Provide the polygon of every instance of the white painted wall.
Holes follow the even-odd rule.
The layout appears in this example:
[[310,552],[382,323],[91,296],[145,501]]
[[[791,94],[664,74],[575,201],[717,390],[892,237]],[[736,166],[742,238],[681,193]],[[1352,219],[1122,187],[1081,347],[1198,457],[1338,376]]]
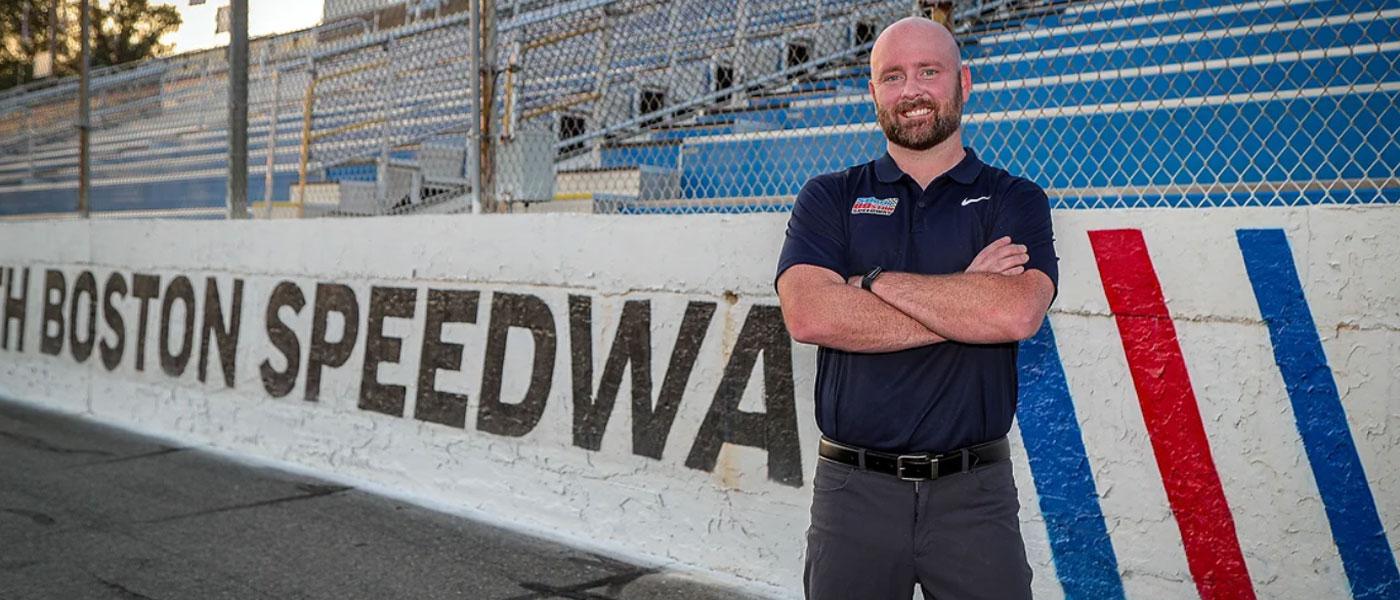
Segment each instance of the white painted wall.
[[[0,224],[0,266],[31,269],[24,351],[0,350],[0,395],[92,416],[107,422],[366,482],[445,505],[624,552],[710,571],[782,597],[798,597],[817,431],[811,414],[815,348],[795,343],[792,358],[803,485],[797,488],[770,480],[764,450],[728,445],[711,473],[684,464],[751,307],[777,304],[771,281],[787,215],[628,217],[581,215],[501,215],[253,222],[79,221]],[[1400,540],[1400,339],[1400,249],[1381,242],[1381,233],[1400,229],[1400,209],[1353,208],[1067,211],[1055,215],[1062,289],[1050,315],[1128,597],[1189,598],[1197,596],[1086,233],[1097,229],[1142,228],[1171,311],[1246,560],[1259,597],[1346,597],[1347,581],[1235,239],[1236,227],[1285,228],[1392,551]],[[109,273],[143,273],[191,277],[201,311],[205,276],[219,280],[226,316],[233,278],[245,281],[235,388],[226,388],[215,363],[206,382],[196,380],[194,362],[177,378],[160,371],[158,354],[160,302],[152,302],[144,372],[133,366],[137,304],[130,295],[118,306],[128,329],[124,361],[109,373],[94,356],[79,365],[66,344],[58,357],[39,352],[44,269],[63,270],[70,290],[80,271],[92,270],[100,290]],[[593,301],[594,392],[625,300],[651,300],[653,392],[661,386],[687,302],[713,302],[715,309],[661,460],[635,456],[631,448],[630,376],[625,376],[599,451],[582,450],[571,443],[573,407],[568,295],[588,295]],[[470,396],[464,429],[358,409],[370,286],[396,286],[418,290],[414,319],[386,319],[384,334],[403,339],[400,361],[378,367],[379,381],[406,387],[407,415],[413,413],[428,288],[480,291],[476,324],[447,324],[442,338],[465,346],[461,371],[439,371],[437,388]],[[551,389],[540,423],[521,438],[489,434],[476,429],[491,300],[496,292],[537,295],[551,308],[557,344]],[[268,340],[264,314],[272,287],[286,279],[306,291],[308,307],[283,319],[298,333],[305,368],[315,283],[345,283],[356,292],[361,320],[355,349],[344,366],[325,369],[319,402],[302,400],[304,375],[291,395],[275,399],[264,391],[258,363],[279,355]],[[1039,598],[1063,597],[1018,431],[1013,434],[1023,522]],[[527,389],[533,345],[528,332],[509,332],[501,398],[517,401]],[[764,411],[763,356],[750,378],[739,410]],[[332,339],[344,328],[332,318]]]

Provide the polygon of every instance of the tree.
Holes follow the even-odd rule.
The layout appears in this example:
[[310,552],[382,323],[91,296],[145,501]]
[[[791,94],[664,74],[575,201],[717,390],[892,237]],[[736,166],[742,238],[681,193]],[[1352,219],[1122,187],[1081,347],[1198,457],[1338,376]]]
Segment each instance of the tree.
[[[80,56],[79,4],[77,0],[0,0],[0,90],[33,81],[32,67],[37,57],[49,52],[49,21],[51,8],[57,16],[57,63],[52,67],[56,76],[75,75],[78,71]],[[121,64],[170,54],[172,47],[159,41],[161,37],[178,29],[182,21],[174,6],[150,4],[149,0],[92,0],[91,8],[92,30],[92,66],[97,67]]]
[[[0,0],[0,90],[32,80],[32,66],[35,58],[39,53],[48,53],[50,0]],[[59,57],[64,56],[65,49],[60,46]]]
[[104,8],[93,4],[93,48],[92,63],[93,67],[116,65],[169,54],[173,46],[159,42],[161,37],[178,29],[181,24],[181,18],[175,7],[168,5],[150,6],[149,0],[109,0]]

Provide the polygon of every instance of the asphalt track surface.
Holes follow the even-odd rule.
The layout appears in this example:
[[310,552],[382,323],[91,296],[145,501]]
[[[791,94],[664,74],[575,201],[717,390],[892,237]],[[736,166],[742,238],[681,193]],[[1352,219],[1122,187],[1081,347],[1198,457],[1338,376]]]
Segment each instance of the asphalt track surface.
[[179,447],[81,419],[0,400],[0,600],[142,600],[289,599],[692,600],[752,598],[756,596],[690,575],[635,564],[306,476],[242,463],[199,449]]

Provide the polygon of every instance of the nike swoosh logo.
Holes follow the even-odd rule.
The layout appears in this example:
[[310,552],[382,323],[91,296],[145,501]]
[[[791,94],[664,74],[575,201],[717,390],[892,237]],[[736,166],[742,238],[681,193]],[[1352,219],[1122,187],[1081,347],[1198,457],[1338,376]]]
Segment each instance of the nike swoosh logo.
[[983,197],[972,198],[968,198],[961,201],[961,206],[967,206],[971,204],[979,202],[990,199],[990,196],[981,196]]

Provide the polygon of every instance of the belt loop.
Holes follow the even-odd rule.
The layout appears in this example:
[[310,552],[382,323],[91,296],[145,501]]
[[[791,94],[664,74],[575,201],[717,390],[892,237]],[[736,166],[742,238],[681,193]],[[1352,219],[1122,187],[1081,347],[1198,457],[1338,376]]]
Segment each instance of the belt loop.
[[960,452],[962,461],[962,471],[965,472],[969,470],[971,450],[964,449]]
[[866,451],[863,447],[857,450],[858,458],[858,465],[860,469],[866,469]]

